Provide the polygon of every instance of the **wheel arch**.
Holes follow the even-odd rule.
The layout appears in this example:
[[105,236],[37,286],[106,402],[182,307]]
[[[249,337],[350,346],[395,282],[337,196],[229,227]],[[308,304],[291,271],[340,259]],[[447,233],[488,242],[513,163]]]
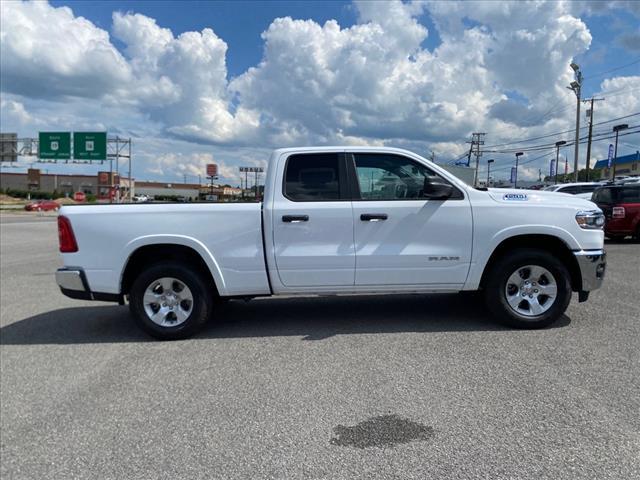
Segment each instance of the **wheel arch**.
[[522,234],[510,237],[503,240],[495,247],[484,267],[479,285],[481,289],[486,284],[487,278],[498,259],[507,252],[517,248],[528,248],[542,250],[549,252],[562,262],[569,272],[571,285],[573,291],[580,291],[582,287],[582,279],[579,265],[572,251],[566,243],[560,238],[556,236],[545,234]]
[[210,256],[204,255],[198,246],[191,245],[186,242],[164,241],[158,239],[159,241],[133,246],[123,267],[120,282],[120,294],[128,294],[137,274],[144,266],[166,260],[179,262],[190,265],[197,271],[203,275],[206,280],[210,282],[213,291],[218,297],[224,285],[220,271],[214,259]]

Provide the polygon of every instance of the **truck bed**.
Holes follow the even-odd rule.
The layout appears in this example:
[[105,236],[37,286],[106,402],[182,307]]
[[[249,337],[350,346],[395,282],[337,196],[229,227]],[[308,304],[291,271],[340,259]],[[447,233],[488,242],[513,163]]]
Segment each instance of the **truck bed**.
[[141,246],[168,243],[184,245],[192,248],[202,256],[212,273],[220,294],[225,296],[242,295],[258,295],[270,293],[264,259],[262,232],[261,203],[213,204],[209,203],[193,204],[152,204],[64,206],[59,213],[70,219],[78,244],[79,252],[63,254],[66,266],[76,265],[84,267],[90,289],[96,292],[119,293],[122,272],[131,254]]

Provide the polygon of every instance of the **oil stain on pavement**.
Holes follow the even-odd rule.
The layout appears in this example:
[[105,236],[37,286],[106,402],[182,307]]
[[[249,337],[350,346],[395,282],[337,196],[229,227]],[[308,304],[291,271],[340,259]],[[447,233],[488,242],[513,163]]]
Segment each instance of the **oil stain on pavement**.
[[395,445],[407,443],[418,440],[424,441],[430,439],[434,433],[433,428],[400,417],[394,414],[389,414],[370,418],[353,426],[338,425],[334,429],[335,436],[329,442],[333,445],[354,447],[362,449],[373,447],[394,447]]

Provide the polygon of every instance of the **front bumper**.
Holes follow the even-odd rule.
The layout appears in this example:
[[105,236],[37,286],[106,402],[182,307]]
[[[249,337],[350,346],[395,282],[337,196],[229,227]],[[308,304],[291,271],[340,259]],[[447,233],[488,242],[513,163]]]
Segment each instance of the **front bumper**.
[[582,250],[573,252],[577,261],[579,267],[581,278],[581,292],[588,292],[600,288],[604,279],[606,267],[606,252],[603,250]]
[[56,281],[62,293],[69,298],[84,300],[93,300],[117,302],[123,304],[123,295],[98,292],[92,292],[87,281],[85,273],[82,268],[66,267],[57,270],[55,275]]

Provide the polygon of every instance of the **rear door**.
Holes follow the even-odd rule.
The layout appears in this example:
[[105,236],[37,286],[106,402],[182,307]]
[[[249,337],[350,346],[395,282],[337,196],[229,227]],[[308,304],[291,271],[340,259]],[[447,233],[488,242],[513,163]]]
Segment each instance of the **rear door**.
[[439,182],[450,183],[423,164],[413,159],[397,154],[356,153],[347,155],[352,188],[355,192],[353,206],[356,259],[356,285],[401,286],[405,287],[426,285],[456,288],[464,285],[470,264],[472,240],[472,216],[470,204],[463,192],[454,186],[454,195],[448,200],[426,200],[423,191],[426,176],[433,183]]
[[285,287],[354,286],[355,262],[353,219],[351,200],[348,191],[344,154],[339,152],[293,154],[286,158],[279,177],[284,179],[281,191],[275,192],[272,216],[276,266],[280,281]]

